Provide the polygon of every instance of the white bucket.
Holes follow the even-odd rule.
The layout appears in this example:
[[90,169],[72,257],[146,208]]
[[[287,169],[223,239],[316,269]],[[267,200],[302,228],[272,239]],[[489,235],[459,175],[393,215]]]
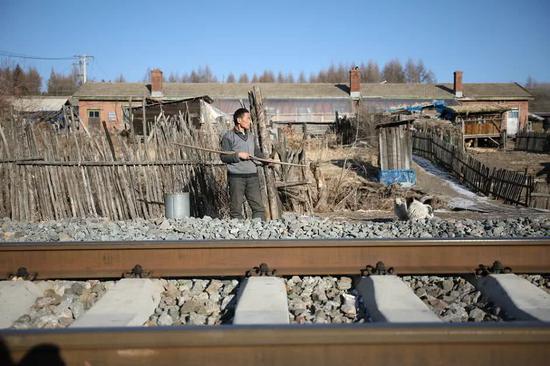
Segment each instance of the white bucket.
[[179,193],[167,193],[164,195],[165,211],[165,217],[171,219],[178,219],[183,218],[190,217],[190,197],[188,192],[181,192]]

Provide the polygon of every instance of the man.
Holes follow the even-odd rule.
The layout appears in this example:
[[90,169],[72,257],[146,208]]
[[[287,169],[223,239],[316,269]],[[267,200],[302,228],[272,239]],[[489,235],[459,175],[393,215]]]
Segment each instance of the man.
[[238,108],[233,115],[233,120],[235,125],[233,129],[225,133],[221,142],[221,147],[223,151],[233,151],[236,153],[232,155],[221,154],[221,160],[227,164],[230,200],[230,214],[232,218],[243,219],[242,210],[242,206],[246,198],[252,210],[252,214],[253,218],[259,218],[263,220],[265,217],[264,207],[262,202],[257,167],[256,163],[250,159],[251,156],[264,157],[255,141],[255,136],[250,132],[251,122],[250,112],[244,108]]

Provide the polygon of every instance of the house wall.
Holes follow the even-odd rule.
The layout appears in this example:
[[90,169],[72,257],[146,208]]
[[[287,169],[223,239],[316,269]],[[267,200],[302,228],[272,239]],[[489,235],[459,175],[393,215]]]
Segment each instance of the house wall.
[[[89,127],[88,114],[88,110],[100,110],[100,123],[104,120],[110,130],[124,130],[123,111],[123,106],[127,106],[128,102],[113,101],[79,100],[79,114],[84,126]],[[109,112],[114,112],[115,120],[109,119]]]
[[[461,100],[459,104],[482,105],[492,105],[496,104],[511,108],[517,108],[519,111],[519,130],[524,129],[527,125],[529,111],[528,110],[528,100],[516,101],[469,101]],[[501,128],[506,128],[506,122],[507,122],[506,118],[502,118]]]

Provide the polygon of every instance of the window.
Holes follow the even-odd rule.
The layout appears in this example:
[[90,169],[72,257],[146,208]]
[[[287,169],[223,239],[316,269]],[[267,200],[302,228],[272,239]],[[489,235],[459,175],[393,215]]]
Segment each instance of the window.
[[518,109],[514,109],[510,111],[509,112],[509,118],[515,119],[519,118],[519,111]]
[[100,111],[98,110],[88,110],[88,117],[91,118],[100,118]]
[[108,112],[108,120],[111,121],[116,121],[116,113],[114,112]]

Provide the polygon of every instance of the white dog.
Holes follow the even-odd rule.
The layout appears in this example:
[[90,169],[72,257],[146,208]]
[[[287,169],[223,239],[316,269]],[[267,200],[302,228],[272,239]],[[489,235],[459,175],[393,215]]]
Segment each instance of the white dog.
[[409,220],[413,221],[433,217],[433,208],[428,204],[424,202],[431,200],[431,197],[424,197],[419,200],[413,198],[409,198],[405,201],[403,198],[397,197],[394,204],[394,212],[400,220]]

